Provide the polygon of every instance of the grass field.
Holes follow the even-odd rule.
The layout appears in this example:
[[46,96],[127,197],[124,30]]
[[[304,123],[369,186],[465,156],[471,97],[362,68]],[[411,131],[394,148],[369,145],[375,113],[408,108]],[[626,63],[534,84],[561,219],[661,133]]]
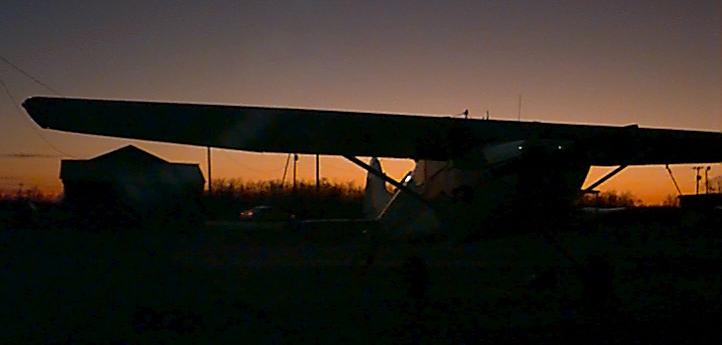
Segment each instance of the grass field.
[[722,315],[721,226],[719,215],[688,214],[677,209],[637,209],[617,215],[578,220],[547,238],[535,232],[491,238],[469,244],[410,244],[381,241],[378,247],[357,231],[333,240],[278,225],[209,226],[190,229],[166,228],[90,232],[67,228],[6,228],[0,232],[0,344],[30,344],[327,343],[555,343],[572,340],[596,343],[701,343],[722,339],[713,320]]

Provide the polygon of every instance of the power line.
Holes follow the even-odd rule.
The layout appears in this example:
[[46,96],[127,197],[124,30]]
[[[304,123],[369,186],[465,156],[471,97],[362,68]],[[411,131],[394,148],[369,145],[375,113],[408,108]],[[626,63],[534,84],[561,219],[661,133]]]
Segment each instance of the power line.
[[1,77],[0,79],[0,84],[3,88],[18,116],[23,119],[20,121],[25,125],[29,127],[32,132],[34,133],[44,142],[57,153],[61,154],[62,156],[66,157],[77,158],[74,156],[66,153],[54,145],[37,130],[37,128],[33,127],[27,122],[26,118],[22,115],[22,111],[19,107],[18,103],[7,85]]
[[226,151],[222,150],[217,150],[219,151],[228,159],[233,162],[237,165],[245,169],[246,169],[259,173],[263,174],[270,175],[269,172],[272,170],[262,170],[255,168],[249,166],[241,162],[234,158]]
[[[26,122],[25,116],[22,115],[23,111],[19,106],[20,103],[16,100],[7,84],[0,77],[0,84],[3,88],[17,114],[22,120],[23,123],[44,142],[57,153],[58,153],[65,157],[77,158],[75,156],[68,154],[61,150],[53,144],[40,132],[37,129]],[[62,96],[57,90],[32,75],[5,57],[0,54],[0,59],[8,65],[32,81],[48,90],[55,95]]]
[[51,154],[33,153],[25,153],[19,152],[21,153],[6,153],[0,154],[0,159],[3,158],[17,159],[38,158],[62,158],[62,156],[58,155]]
[[39,85],[45,88],[55,94],[55,95],[62,96],[61,93],[47,84],[41,81],[37,78],[33,76],[0,54],[0,60],[3,60],[7,64],[17,71],[33,81]]

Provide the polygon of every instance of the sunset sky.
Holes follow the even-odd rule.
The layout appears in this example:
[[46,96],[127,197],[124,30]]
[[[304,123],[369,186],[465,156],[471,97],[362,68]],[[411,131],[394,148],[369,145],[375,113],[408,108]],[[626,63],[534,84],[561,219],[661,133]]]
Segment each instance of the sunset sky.
[[[75,1],[41,4],[24,1],[5,1],[0,12],[0,54],[64,96],[316,108],[446,116],[469,109],[472,117],[482,117],[487,109],[495,119],[517,119],[519,94],[523,95],[522,120],[671,128],[718,131],[722,129],[721,93],[722,57],[720,32],[722,6],[718,0],[698,1],[213,1],[181,6],[178,2],[96,2]],[[11,190],[35,186],[48,191],[60,192],[59,165],[60,157],[89,158],[131,142],[170,161],[200,162],[205,173],[205,148],[104,138],[40,130],[11,100],[5,89],[0,92],[0,189]],[[214,156],[214,178],[241,178],[245,180],[281,179],[286,155],[216,150]],[[600,189],[631,192],[648,203],[658,203],[676,191],[663,166],[628,169]],[[0,60],[0,77],[17,103],[32,95],[53,95],[48,90]],[[323,156],[321,176],[336,181],[353,181],[362,186],[365,172],[341,158]],[[672,167],[684,193],[694,193],[694,173],[689,165]],[[407,160],[382,160],[385,169],[399,179],[414,163]],[[300,156],[299,176],[310,181],[314,175],[314,157]],[[593,169],[589,179],[594,179],[610,169]],[[721,164],[714,164],[710,176],[722,175]]]

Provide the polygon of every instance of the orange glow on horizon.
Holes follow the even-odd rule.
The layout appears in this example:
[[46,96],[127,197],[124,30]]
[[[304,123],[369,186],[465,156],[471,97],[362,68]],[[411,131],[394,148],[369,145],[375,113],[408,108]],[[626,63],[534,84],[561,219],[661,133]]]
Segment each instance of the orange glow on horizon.
[[[213,179],[239,179],[243,181],[261,181],[278,180],[282,178],[286,158],[286,154],[263,154],[217,149],[213,149],[212,154]],[[664,166],[649,166],[647,167],[630,167],[597,188],[601,191],[629,192],[646,205],[662,204],[669,195],[676,196],[677,192]],[[45,193],[58,194],[62,192],[62,185],[59,179],[59,159],[17,159],[11,164],[18,170],[15,176],[10,175],[0,180],[0,190],[6,193],[14,193],[21,189],[29,189],[36,188]],[[321,178],[340,183],[350,182],[359,187],[364,187],[366,172],[343,158],[334,156],[320,156]],[[172,162],[197,163],[207,179],[205,148],[201,148],[178,145],[133,143],[141,148]],[[679,165],[670,167],[684,195],[695,193],[694,172],[689,165]],[[381,159],[385,173],[398,180],[415,165],[411,159]],[[315,159],[313,155],[300,155],[297,164],[297,180],[313,182],[315,178]],[[584,183],[586,187],[614,168],[612,167],[592,167]],[[714,164],[709,172],[710,179],[716,176],[722,175],[720,164]],[[77,158],[88,159],[112,150],[123,145],[117,145],[99,153]],[[290,159],[286,180],[290,184],[294,160]],[[700,184],[700,191],[704,193],[704,179]]]
[[[492,118],[531,121],[624,126],[637,123],[640,127],[716,131],[722,130],[720,17],[721,1],[664,2],[651,7],[647,2],[568,2],[561,7],[533,1],[383,2],[235,2],[231,5],[214,2],[145,6],[143,12],[117,2],[70,3],[9,1],[1,14],[2,56],[28,72],[24,73],[0,61],[0,78],[8,89],[0,91],[0,155],[0,190],[11,192],[34,187],[54,193],[60,192],[59,158],[10,158],[17,153],[55,154],[84,160],[131,143],[170,161],[199,163],[205,174],[205,148],[141,142],[40,130],[18,106],[28,96],[56,94],[73,97],[347,110],[386,113],[453,115],[469,109],[471,118],[482,118],[488,109]],[[239,178],[249,181],[281,179],[286,155],[214,150],[214,178]],[[599,187],[601,191],[630,192],[647,204],[657,204],[677,193],[663,166],[629,168]],[[363,185],[366,172],[341,158],[322,156],[321,177]],[[689,165],[671,167],[684,194],[695,193],[694,173]],[[384,168],[397,179],[413,166],[412,160],[383,160]],[[301,156],[298,177],[311,182],[315,177],[313,156]],[[592,182],[609,169],[593,168],[584,184]],[[713,164],[709,177],[722,175],[721,164]]]

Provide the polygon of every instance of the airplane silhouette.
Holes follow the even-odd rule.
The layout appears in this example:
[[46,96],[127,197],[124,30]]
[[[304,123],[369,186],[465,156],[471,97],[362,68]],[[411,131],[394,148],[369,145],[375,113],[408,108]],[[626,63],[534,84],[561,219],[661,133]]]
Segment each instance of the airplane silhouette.
[[[612,126],[510,121],[288,108],[44,97],[31,97],[22,104],[32,118],[43,128],[80,133],[261,152],[305,153],[342,156],[368,171],[365,208],[368,216],[377,220],[388,233],[402,238],[442,233],[452,238],[465,238],[483,233],[490,222],[534,215],[537,219],[557,216],[585,191],[589,191],[630,165],[705,163],[722,161],[722,134],[714,132]],[[384,174],[378,159],[374,158],[367,165],[358,156],[405,158],[416,160],[416,167],[398,182]],[[619,166],[583,191],[581,187],[591,166]],[[386,192],[385,181],[398,188],[392,193]]]

